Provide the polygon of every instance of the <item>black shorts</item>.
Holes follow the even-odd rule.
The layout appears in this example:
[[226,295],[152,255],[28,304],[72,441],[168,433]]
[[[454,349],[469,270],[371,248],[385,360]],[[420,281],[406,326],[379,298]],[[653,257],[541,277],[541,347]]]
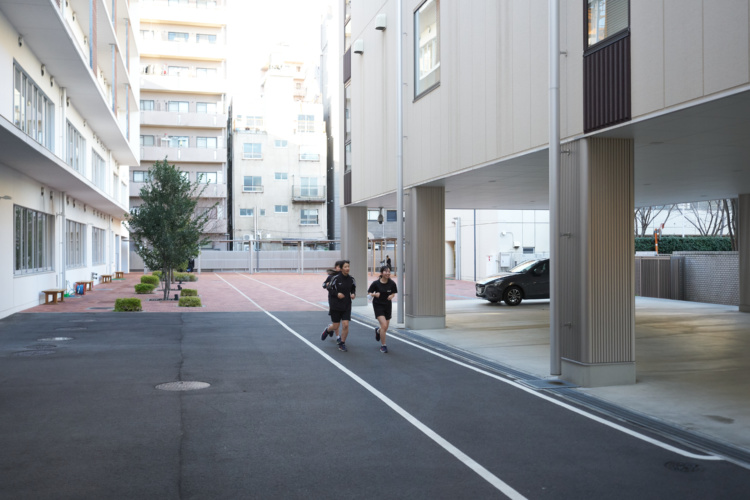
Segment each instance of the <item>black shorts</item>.
[[373,308],[376,318],[380,316],[384,316],[386,320],[390,320],[392,316],[392,302],[389,301],[387,304],[383,304],[373,303]]
[[351,319],[351,309],[345,311],[335,310],[329,310],[329,314],[333,323],[339,323],[343,320],[350,321]]

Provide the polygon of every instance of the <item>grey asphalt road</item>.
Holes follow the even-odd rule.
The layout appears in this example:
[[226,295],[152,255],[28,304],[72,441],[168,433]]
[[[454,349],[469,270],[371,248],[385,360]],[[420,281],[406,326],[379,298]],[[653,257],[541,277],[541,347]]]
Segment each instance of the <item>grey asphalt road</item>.
[[[17,314],[0,321],[0,498],[68,499],[421,498],[501,498],[510,497],[578,499],[747,498],[750,482],[749,470],[722,461],[688,458],[612,428],[494,378],[395,339],[389,341],[390,354],[380,354],[371,328],[352,323],[348,353],[339,353],[333,340],[320,341],[320,333],[328,318],[323,312],[250,313],[181,313]],[[210,387],[189,391],[162,391],[156,385],[177,381],[206,382]],[[433,440],[419,428],[434,431]]]

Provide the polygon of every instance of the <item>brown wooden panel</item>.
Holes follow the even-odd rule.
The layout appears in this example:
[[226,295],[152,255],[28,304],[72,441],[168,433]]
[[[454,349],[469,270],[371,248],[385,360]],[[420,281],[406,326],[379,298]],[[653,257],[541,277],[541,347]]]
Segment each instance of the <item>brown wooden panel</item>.
[[626,36],[584,56],[584,131],[588,132],[631,120],[631,89],[630,36]]

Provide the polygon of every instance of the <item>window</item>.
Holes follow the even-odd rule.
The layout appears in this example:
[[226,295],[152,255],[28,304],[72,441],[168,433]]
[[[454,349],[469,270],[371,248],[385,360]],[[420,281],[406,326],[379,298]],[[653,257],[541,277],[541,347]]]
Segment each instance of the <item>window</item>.
[[105,230],[100,228],[92,227],[92,265],[104,264],[106,260],[106,251]]
[[262,180],[261,176],[244,176],[244,180],[243,189],[244,192],[263,192]]
[[351,172],[351,160],[352,156],[351,151],[351,85],[346,85],[345,90],[345,136],[344,140],[345,144],[345,172]]
[[535,247],[523,247],[522,249],[522,253],[525,254],[534,254],[535,250]]
[[155,144],[155,137],[152,135],[141,135],[140,138],[140,146],[154,146]]
[[244,143],[243,146],[243,159],[262,159],[262,143]]
[[140,100],[140,111],[153,111],[155,108],[154,104],[154,100]]
[[243,217],[253,217],[254,215],[253,210],[255,209],[249,208],[240,208],[240,216]]
[[213,77],[217,76],[217,69],[215,68],[196,68],[196,77]]
[[189,172],[185,171],[180,171],[180,174],[183,179],[189,182],[190,178]]
[[14,210],[14,274],[26,274],[53,270],[53,241],[54,221],[51,215],[15,205]]
[[33,81],[18,65],[14,64],[14,122],[16,126],[36,141],[51,151],[54,147],[54,105]]
[[367,213],[368,218],[366,219],[369,221],[377,221],[380,214],[380,210],[368,210]]
[[316,150],[316,149],[310,146],[300,146],[300,153],[299,157],[300,161],[320,161],[320,154]]
[[106,164],[105,160],[94,151],[92,149],[92,179],[93,183],[103,191],[106,191],[106,181],[105,177],[106,173]]
[[140,34],[142,39],[145,40],[153,40],[154,36],[154,31],[152,30],[140,30]]
[[300,195],[303,197],[318,197],[320,194],[318,183],[318,178],[314,177],[300,177]]
[[303,115],[299,114],[298,117],[298,121],[297,130],[302,133],[309,132],[315,132],[314,119],[314,115]]
[[189,105],[188,101],[169,101],[168,104],[168,108],[167,108],[169,112],[176,112],[185,113],[189,112]]
[[204,43],[215,44],[217,40],[217,36],[214,34],[202,34],[198,33],[200,34],[196,34],[196,42],[199,43]]
[[397,220],[397,211],[395,210],[387,210],[386,215],[386,221],[389,222],[396,222]]
[[318,225],[318,209],[302,209],[301,212],[300,225]]
[[189,138],[186,136],[169,136],[169,147],[178,148],[185,148],[189,147]]
[[629,27],[629,0],[587,0],[587,18],[588,22],[587,31],[587,48],[588,48],[608,38],[625,30]]
[[344,30],[345,41],[344,46],[344,52],[348,51],[350,49],[351,45],[351,23],[349,19],[346,22]]
[[288,140],[275,140],[275,142],[274,144],[275,148],[286,148],[288,145]]
[[259,214],[260,216],[264,216],[266,215],[265,210],[266,209],[263,208],[259,209]]
[[189,68],[188,67],[176,66],[168,66],[167,72],[168,76],[188,76],[188,72]]
[[67,153],[66,157],[67,163],[77,171],[85,175],[85,161],[86,141],[72,124],[68,121],[67,128]]
[[207,184],[217,184],[218,176],[217,172],[197,172],[196,178],[198,183]]
[[196,102],[196,113],[207,114],[216,114],[217,110],[217,103],[200,102]]
[[170,41],[183,42],[187,42],[189,38],[189,37],[188,33],[182,32],[168,32],[168,40]]
[[196,148],[217,148],[218,142],[217,137],[196,137]]
[[150,181],[150,175],[148,171],[133,171],[133,182],[136,183],[145,183]]
[[288,178],[288,173],[284,172],[276,172],[275,175],[275,180],[287,180]]
[[245,131],[254,131],[258,132],[263,130],[264,126],[264,120],[262,116],[245,116]]
[[71,220],[67,220],[67,228],[66,241],[67,245],[66,252],[66,268],[82,267],[86,265],[86,255],[85,251],[86,247],[86,237],[85,225]]
[[288,205],[275,205],[274,208],[274,212],[278,214],[284,213],[288,213]]
[[426,0],[416,11],[414,16],[415,46],[415,98],[437,86],[440,81],[439,21],[439,0]]

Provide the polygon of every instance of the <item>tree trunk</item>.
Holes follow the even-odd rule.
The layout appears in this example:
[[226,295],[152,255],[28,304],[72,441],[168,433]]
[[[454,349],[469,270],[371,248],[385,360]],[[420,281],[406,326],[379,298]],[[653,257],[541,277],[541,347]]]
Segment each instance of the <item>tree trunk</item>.
[[171,277],[171,270],[164,268],[162,270],[162,275],[164,278],[164,291],[163,300],[168,300],[169,298],[170,287]]

